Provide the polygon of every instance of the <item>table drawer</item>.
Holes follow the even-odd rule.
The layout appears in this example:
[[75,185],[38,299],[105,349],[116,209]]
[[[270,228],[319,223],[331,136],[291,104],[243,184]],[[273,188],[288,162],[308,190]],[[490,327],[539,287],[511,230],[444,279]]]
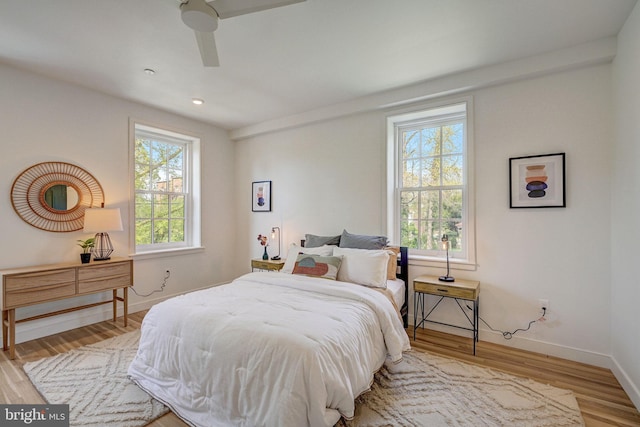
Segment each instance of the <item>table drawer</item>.
[[274,263],[266,261],[256,260],[252,260],[252,268],[254,268],[264,270],[278,271],[283,268],[284,263]]
[[457,288],[449,284],[445,285],[439,285],[415,281],[414,284],[414,291],[437,295],[438,295],[471,300],[475,300],[477,297],[476,291],[472,289]]
[[99,266],[93,266],[85,268],[79,270],[78,285],[78,294],[99,292],[105,290],[110,290],[119,287],[131,286],[131,262],[107,264]]
[[75,269],[62,269],[64,270],[27,273],[5,276],[4,279],[4,300],[3,304],[4,308],[13,308],[51,301],[70,296],[75,294]]

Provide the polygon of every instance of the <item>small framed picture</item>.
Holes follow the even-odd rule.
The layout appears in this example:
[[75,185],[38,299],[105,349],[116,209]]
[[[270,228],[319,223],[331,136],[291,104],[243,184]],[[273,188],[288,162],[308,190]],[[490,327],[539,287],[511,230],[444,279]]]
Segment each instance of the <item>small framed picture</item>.
[[257,181],[252,183],[252,212],[271,212],[271,181]]
[[531,208],[566,207],[565,180],[565,153],[556,153],[543,155],[509,158],[510,208]]

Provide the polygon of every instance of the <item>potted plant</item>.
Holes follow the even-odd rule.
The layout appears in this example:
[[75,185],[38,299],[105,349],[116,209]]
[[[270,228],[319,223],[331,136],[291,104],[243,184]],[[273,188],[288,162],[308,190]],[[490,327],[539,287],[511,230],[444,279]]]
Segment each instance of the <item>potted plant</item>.
[[91,254],[90,250],[94,247],[95,243],[95,239],[96,238],[92,237],[85,240],[78,240],[79,243],[76,243],[83,249],[83,253],[80,254],[81,262],[84,263],[89,263],[90,261]]

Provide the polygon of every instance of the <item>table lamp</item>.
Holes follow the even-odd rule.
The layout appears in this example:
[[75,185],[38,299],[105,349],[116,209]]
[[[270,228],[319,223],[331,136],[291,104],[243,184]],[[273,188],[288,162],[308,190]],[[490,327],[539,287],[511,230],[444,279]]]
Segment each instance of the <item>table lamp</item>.
[[443,234],[441,241],[442,243],[442,249],[446,251],[446,261],[447,269],[446,274],[445,276],[441,276],[440,275],[439,280],[445,282],[454,282],[455,280],[453,276],[452,278],[449,274],[450,270],[449,259],[449,242],[447,234]]
[[120,208],[91,208],[85,210],[84,217],[84,232],[96,232],[95,236],[94,247],[92,251],[95,261],[109,260],[113,251],[113,247],[108,232],[111,231],[122,231],[123,229],[120,212]]
[[277,255],[272,257],[271,259],[274,260],[279,260],[281,259],[280,255],[281,245],[281,229],[278,227],[272,227],[272,231],[271,236],[272,241],[275,240],[276,231],[277,229],[278,239],[278,251]]

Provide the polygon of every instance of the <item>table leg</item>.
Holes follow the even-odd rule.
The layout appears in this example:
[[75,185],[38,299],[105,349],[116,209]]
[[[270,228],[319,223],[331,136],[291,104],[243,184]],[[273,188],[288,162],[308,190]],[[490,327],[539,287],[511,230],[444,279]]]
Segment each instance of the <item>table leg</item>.
[[425,313],[424,315],[425,308],[425,304],[424,300],[425,298],[425,294],[423,293],[419,294],[421,295],[421,323],[423,330],[425,327]]
[[113,322],[116,322],[117,314],[117,289],[113,289],[112,292],[113,315]]
[[479,296],[476,301],[476,341],[479,342]]
[[3,349],[5,352],[8,348],[8,310],[2,310],[2,323],[3,345]]
[[8,326],[9,332],[8,330],[9,338],[9,357],[11,360],[15,359],[15,309],[9,309],[8,312]]
[[123,289],[123,305],[124,303],[123,310],[124,312],[123,317],[124,321],[124,325],[126,328],[128,321],[128,288],[126,287],[124,288]]
[[473,354],[475,357],[476,353],[476,344],[479,340],[479,296],[474,302],[474,318],[473,327],[474,331],[473,344]]
[[418,302],[419,294],[414,292],[414,311],[413,309],[414,315],[414,324],[413,339],[415,342],[416,337],[417,319],[417,314]]

